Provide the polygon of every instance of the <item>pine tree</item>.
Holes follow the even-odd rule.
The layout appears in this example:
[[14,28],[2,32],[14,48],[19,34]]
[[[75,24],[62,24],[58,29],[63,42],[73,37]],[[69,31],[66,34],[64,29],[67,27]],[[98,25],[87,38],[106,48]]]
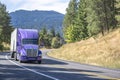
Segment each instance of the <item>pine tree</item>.
[[61,38],[61,36],[59,32],[57,32],[56,35],[56,37]]
[[68,30],[67,31],[67,27],[70,27],[71,25],[75,25],[76,21],[77,11],[78,9],[77,8],[78,4],[77,6],[77,0],[70,0],[68,7],[66,10],[66,14],[65,14],[63,26],[64,26],[63,29],[65,39],[67,37],[65,37]]
[[99,23],[98,16],[95,11],[96,7],[97,8],[94,2],[94,1],[98,1],[96,0],[88,0],[86,3],[87,8],[86,9],[87,15],[86,19],[88,24],[87,27],[89,36],[95,35],[96,34],[100,32],[100,27],[98,27],[99,25],[98,26]]
[[47,39],[46,40],[47,36],[47,31],[45,26],[44,28],[42,28],[39,34],[39,43],[41,46],[45,46],[48,41],[46,41]]
[[69,43],[78,41],[82,39],[84,33],[81,31],[80,27],[73,25],[69,26],[71,27],[67,27],[65,37],[66,42],[68,42]]
[[88,28],[87,26],[88,30],[90,36],[100,33],[98,32],[102,32],[102,36],[103,34],[104,36],[105,32],[109,32],[110,28],[114,26],[115,24],[116,26],[116,22],[114,14],[114,7],[111,5],[113,4],[112,0],[88,0],[87,5],[88,5],[87,12],[87,16]]
[[116,15],[116,9],[115,8],[116,0],[112,0],[108,1],[110,2],[111,16],[111,24],[110,24],[112,29],[116,28],[117,26],[117,21],[115,17]]
[[61,45],[61,39],[58,37],[53,37],[51,43],[51,47],[54,48],[59,48]]
[[66,10],[67,13],[65,14],[64,23],[64,27],[69,27],[70,25],[74,25],[75,23],[76,16],[77,12],[77,0],[70,0],[68,7]]
[[[113,16],[117,17],[115,18],[116,20],[116,25],[114,26],[119,27],[120,27],[120,0],[112,0],[113,4],[112,7],[113,5],[113,9],[114,11]],[[113,28],[114,28],[114,27],[113,26]]]
[[81,36],[81,39],[86,39],[84,38],[88,37],[87,24],[88,24],[86,20],[87,14],[86,9],[87,5],[86,7],[86,1],[88,0],[80,0],[78,4],[78,8],[77,17],[76,21],[77,19],[76,24],[77,22],[76,26],[78,26],[80,30],[80,33],[83,33],[78,36]]
[[47,48],[52,48],[50,47],[55,48],[56,48],[60,47],[63,43],[62,44],[62,39],[59,33],[56,34],[54,29],[51,29],[50,33],[48,30],[47,32],[47,29],[45,27],[40,31],[39,36],[40,34],[39,38],[39,42],[40,46],[42,46],[43,48],[43,46]]
[[50,33],[51,37],[55,37],[55,33],[56,35],[55,30],[53,27],[50,31]]
[[10,19],[9,14],[6,10],[6,6],[4,4],[0,3],[0,26],[1,30],[0,35],[1,33],[2,43],[3,41],[9,43],[10,41],[11,34],[12,30],[12,26],[10,26]]
[[[69,42],[73,42],[78,41],[82,39],[86,39],[86,38],[91,36],[96,35],[101,32],[103,36],[105,33],[109,33],[109,30],[111,30],[117,27],[117,22],[120,22],[119,20],[116,20],[116,15],[118,16],[120,12],[120,6],[118,7],[119,6],[115,6],[119,4],[120,0],[77,0],[79,1],[75,0],[71,0],[67,9],[67,12],[64,19],[64,36],[66,41]],[[76,6],[72,7],[73,2],[75,3],[76,1]],[[72,11],[74,15],[74,16],[73,18]]]

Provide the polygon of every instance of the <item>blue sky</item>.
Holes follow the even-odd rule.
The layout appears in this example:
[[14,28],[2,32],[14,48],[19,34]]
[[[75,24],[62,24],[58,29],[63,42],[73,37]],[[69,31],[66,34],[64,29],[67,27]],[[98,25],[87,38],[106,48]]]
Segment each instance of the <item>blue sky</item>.
[[52,10],[65,14],[66,13],[66,9],[68,6],[68,4],[70,0],[0,0],[0,2],[6,5],[7,7],[7,11],[12,12],[16,10],[21,10],[19,9],[28,10]]

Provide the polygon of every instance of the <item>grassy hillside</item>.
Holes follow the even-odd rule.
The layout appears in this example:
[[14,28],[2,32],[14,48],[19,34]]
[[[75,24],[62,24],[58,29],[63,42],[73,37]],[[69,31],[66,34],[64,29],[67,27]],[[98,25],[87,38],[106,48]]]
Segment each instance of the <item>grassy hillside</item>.
[[61,59],[66,60],[79,62],[81,63],[94,65],[107,67],[112,68],[120,68],[120,29],[116,30],[108,34],[103,37],[99,35],[99,37],[95,38],[92,37],[87,40],[82,41],[74,43],[67,44],[63,46],[59,49],[55,50],[48,54],[50,56]]

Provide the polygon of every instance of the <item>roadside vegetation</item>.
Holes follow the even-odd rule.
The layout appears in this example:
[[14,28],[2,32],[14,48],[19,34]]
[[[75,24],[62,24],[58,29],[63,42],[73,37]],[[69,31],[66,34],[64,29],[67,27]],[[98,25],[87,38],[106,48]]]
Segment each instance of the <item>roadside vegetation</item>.
[[61,47],[64,42],[63,38],[61,37],[60,33],[56,32],[55,31],[53,27],[49,32],[44,26],[44,28],[40,30],[39,37],[40,35],[39,40],[39,44],[41,48],[57,48]]
[[112,32],[111,32],[103,37],[100,33],[99,36],[95,37],[92,37],[86,40],[83,40],[78,42],[66,44],[59,49],[54,50],[47,55],[54,57],[55,58],[66,60],[73,61],[85,64],[89,64],[93,65],[106,67],[109,68],[119,68],[120,70],[120,29],[116,30]]
[[66,60],[73,61],[85,64],[90,64],[94,65],[107,67],[112,68],[120,68],[120,0],[70,0],[68,7],[66,10],[67,13],[65,14],[64,21],[64,25],[63,29],[64,33],[64,37],[67,44],[63,45],[60,49],[54,50],[48,54],[50,56],[61,59]]
[[101,33],[103,36],[111,31],[120,27],[119,24],[120,26],[120,0],[70,0],[68,7],[66,10],[67,14],[66,12],[64,19],[64,25],[63,23],[64,27],[63,28],[65,41],[68,43],[74,42],[82,40],[88,39],[88,38],[98,34]]
[[10,19],[9,14],[6,10],[6,6],[0,2],[0,51],[7,50],[9,50],[10,36],[13,29],[11,25],[10,24]]

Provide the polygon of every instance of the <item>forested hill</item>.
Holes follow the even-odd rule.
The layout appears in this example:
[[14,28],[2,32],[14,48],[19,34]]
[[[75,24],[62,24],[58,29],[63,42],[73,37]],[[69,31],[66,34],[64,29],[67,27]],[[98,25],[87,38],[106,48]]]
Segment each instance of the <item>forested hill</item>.
[[11,20],[11,24],[16,28],[34,28],[39,30],[44,27],[47,27],[45,28],[50,29],[54,27],[55,30],[61,33],[62,31],[62,25],[64,16],[65,15],[54,11],[40,11],[36,10],[32,11],[22,10],[17,10],[19,11],[11,12],[10,14]]

